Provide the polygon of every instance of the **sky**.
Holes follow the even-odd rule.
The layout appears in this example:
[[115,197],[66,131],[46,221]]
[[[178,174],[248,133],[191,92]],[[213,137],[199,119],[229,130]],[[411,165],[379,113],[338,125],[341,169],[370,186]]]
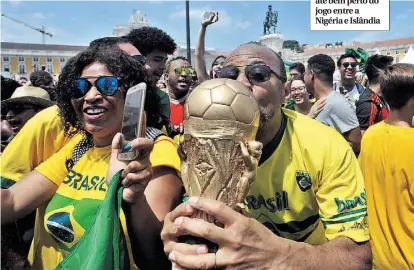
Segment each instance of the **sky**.
[[[296,40],[301,44],[332,43],[342,41],[358,41],[365,42],[408,37],[414,37],[414,29],[412,25],[412,19],[414,15],[414,1],[390,1],[390,31],[310,31],[310,1],[190,1],[190,15],[191,47],[195,46],[201,23],[201,16],[206,10],[219,12],[219,22],[208,27],[206,38],[206,47],[224,52],[230,51],[242,43],[258,40],[262,34],[264,21],[268,5],[271,4],[279,13],[277,32],[281,33],[285,40],[291,39]],[[36,27],[43,27],[55,36],[51,38],[47,37],[46,44],[86,45],[94,39],[106,36],[112,36],[113,27],[118,24],[127,24],[134,10],[139,10],[145,14],[151,25],[160,28],[173,37],[177,44],[186,45],[185,5],[185,1],[68,1],[47,1],[43,2],[14,0],[1,2],[2,13]],[[41,43],[43,37],[40,33],[1,16],[1,41],[32,43]]]

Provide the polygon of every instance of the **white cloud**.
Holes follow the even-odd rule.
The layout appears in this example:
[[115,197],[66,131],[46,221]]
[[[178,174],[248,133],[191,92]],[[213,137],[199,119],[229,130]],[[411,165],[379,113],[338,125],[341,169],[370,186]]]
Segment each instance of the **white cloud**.
[[24,1],[20,0],[12,0],[7,2],[14,8],[16,8],[20,6],[20,4]]
[[250,21],[240,21],[235,23],[235,27],[243,30],[248,29],[246,28],[250,27],[251,23]]
[[37,19],[46,19],[46,17],[43,13],[37,12],[36,12],[32,14],[32,18]]
[[[219,28],[232,27],[243,29],[245,29],[250,26],[251,23],[246,21],[247,22],[239,21],[234,23],[233,17],[229,15],[227,11],[223,9],[215,10],[210,8],[210,6],[206,6],[199,8],[190,8],[189,15],[191,20],[196,20],[201,22],[203,13],[206,11],[211,11],[218,12],[219,16],[218,22],[214,23],[209,27],[215,27]],[[185,10],[181,6],[177,6],[177,10],[170,14],[169,18],[173,19],[178,18],[185,18],[186,14]]]
[[[200,19],[201,21],[201,17],[205,10],[208,10],[208,7],[203,7],[205,8],[190,8],[189,15],[191,20],[192,19]],[[176,8],[180,10],[177,10],[169,15],[169,16],[171,19],[176,18],[185,18],[186,16],[186,10],[182,7],[178,7]]]

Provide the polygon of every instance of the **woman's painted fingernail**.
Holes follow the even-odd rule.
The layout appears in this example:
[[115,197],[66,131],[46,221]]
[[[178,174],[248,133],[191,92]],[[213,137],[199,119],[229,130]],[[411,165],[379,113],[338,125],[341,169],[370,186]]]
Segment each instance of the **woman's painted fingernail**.
[[128,151],[132,148],[131,144],[128,143],[128,144],[124,146],[123,151]]

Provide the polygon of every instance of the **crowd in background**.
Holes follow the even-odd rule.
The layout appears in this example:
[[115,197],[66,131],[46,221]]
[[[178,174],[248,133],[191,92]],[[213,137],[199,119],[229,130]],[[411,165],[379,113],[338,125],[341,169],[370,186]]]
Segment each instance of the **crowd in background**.
[[[306,65],[294,62],[287,71],[280,55],[258,43],[242,44],[227,56],[218,56],[208,70],[204,61],[206,29],[218,20],[220,14],[212,12],[210,18],[202,20],[193,66],[185,57],[172,56],[177,45],[168,34],[154,27],[135,29],[125,37],[105,37],[92,41],[87,49],[70,59],[57,80],[47,71],[35,71],[28,78],[1,78],[1,106],[2,268],[11,269],[55,269],[74,249],[86,230],[91,227],[108,190],[109,182],[118,170],[124,170],[121,177],[124,188],[121,221],[126,237],[131,269],[211,269],[215,268],[242,269],[311,268],[330,269],[414,269],[414,64],[394,64],[391,56],[373,55],[367,59],[364,73],[358,71],[358,56],[345,52],[335,63],[329,55],[321,54],[311,56]],[[259,105],[261,116],[257,138],[264,146],[255,181],[245,201],[247,214],[243,215],[213,200],[191,198],[183,203],[184,192],[180,177],[180,159],[176,150],[184,129],[185,102],[193,90],[202,83],[217,78],[238,80],[251,90]],[[126,91],[141,81],[148,85],[145,107],[148,127],[145,139],[133,141],[128,149],[140,149],[145,155],[142,159],[122,163],[113,158],[118,144]],[[219,244],[220,249],[213,253],[203,245],[192,246],[177,241],[182,234],[195,235]],[[196,209],[206,211],[222,222],[220,227],[190,218]]]

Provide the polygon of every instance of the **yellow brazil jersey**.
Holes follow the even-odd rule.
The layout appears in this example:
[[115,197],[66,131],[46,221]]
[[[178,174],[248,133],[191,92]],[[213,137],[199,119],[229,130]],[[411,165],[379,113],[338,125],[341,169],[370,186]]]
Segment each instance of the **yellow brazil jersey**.
[[40,164],[62,148],[65,144],[70,143],[76,144],[83,136],[77,135],[71,138],[65,137],[61,120],[58,114],[58,106],[52,106],[38,113],[24,125],[23,129],[16,135],[4,151],[1,157],[1,188],[8,188]]
[[[105,197],[108,188],[105,179],[109,164],[111,150],[111,146],[100,148],[92,147],[71,167],[67,165],[76,151],[71,145],[67,145],[45,162],[36,168],[37,171],[59,186],[58,190],[43,210],[37,217],[37,224],[31,250],[28,258],[34,269],[54,269],[72,249],[80,239],[88,228],[92,225],[97,212]],[[162,166],[167,166],[179,171],[180,162],[176,150],[176,146],[171,139],[165,136],[161,136],[155,142],[150,158],[153,167]],[[121,221],[126,238],[132,270],[137,268],[133,263],[130,243],[126,229],[126,221],[123,212],[121,212]]]
[[369,241],[364,183],[357,160],[351,148],[344,138],[333,129],[322,124],[310,118],[290,110],[283,109],[282,126],[275,138],[264,148],[255,180],[245,201],[249,213],[278,236],[297,241],[302,241],[312,244],[320,244],[340,236],[348,237],[357,242]]
[[368,215],[371,237],[371,245],[373,256],[373,265],[375,269],[414,269],[414,128],[403,128],[387,124],[386,122],[381,122],[367,129],[362,139],[359,160],[365,181],[368,204]]

